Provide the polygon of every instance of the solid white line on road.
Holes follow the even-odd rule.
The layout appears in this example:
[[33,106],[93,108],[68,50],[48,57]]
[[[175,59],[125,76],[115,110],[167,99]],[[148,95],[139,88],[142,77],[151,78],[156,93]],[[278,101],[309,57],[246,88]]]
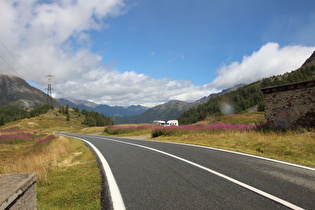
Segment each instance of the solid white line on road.
[[279,203],[283,205],[292,209],[300,210],[304,209],[302,208],[282,199],[265,192],[256,188],[241,182],[237,180],[220,173],[193,162],[177,156],[171,154],[163,151],[148,147],[132,143],[115,140],[106,138],[101,138],[107,140],[116,142],[130,145],[142,148],[160,153],[168,156],[182,161],[209,172],[227,180],[238,185],[263,196],[269,199]]
[[[101,162],[103,167],[104,172],[105,172],[108,183],[112,201],[114,210],[125,210],[125,206],[120,192],[118,186],[108,163],[104,157],[98,149],[91,143],[85,140],[84,139],[69,135],[69,137],[73,137],[81,140],[90,145],[97,155]],[[63,133],[62,135],[68,135]]]
[[[206,146],[189,144],[172,142],[162,142],[164,143],[175,144],[179,145],[183,145],[193,147],[201,148],[218,151],[226,152],[234,154],[236,154],[240,155],[264,160],[273,162],[282,164],[296,167],[308,170],[315,171],[315,168],[313,168],[305,166],[292,163],[279,160],[269,158],[255,155],[243,153],[241,152],[234,151],[223,149],[216,148],[212,147],[208,147]],[[142,141],[144,140],[140,140],[138,141]],[[147,139],[146,141],[148,141]]]

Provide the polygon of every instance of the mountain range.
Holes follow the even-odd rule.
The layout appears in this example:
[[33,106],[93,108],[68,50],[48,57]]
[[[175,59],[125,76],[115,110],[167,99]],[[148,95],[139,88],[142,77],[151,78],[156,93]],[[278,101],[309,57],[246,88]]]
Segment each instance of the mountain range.
[[103,104],[97,104],[86,100],[64,99],[66,98],[54,99],[52,98],[42,91],[30,85],[23,79],[16,76],[2,74],[0,77],[0,106],[11,105],[25,107],[32,109],[39,105],[42,105],[46,103],[52,103],[54,107],[58,107],[62,105],[66,106],[68,104],[70,108],[77,107],[82,111],[82,109],[89,111],[93,111],[101,113],[112,118],[116,124],[137,123],[152,123],[153,120],[160,119],[166,120],[175,119],[182,113],[187,110],[207,102],[210,98],[215,97],[236,89],[244,85],[242,84],[236,86],[202,98],[194,102],[187,102],[175,100],[172,100],[166,103],[150,108],[138,105],[134,105],[126,107],[120,106],[111,106]]
[[84,109],[89,111],[93,111],[101,113],[112,118],[115,124],[130,124],[147,123],[151,123],[155,120],[164,120],[177,119],[182,113],[191,108],[196,107],[201,104],[206,103],[210,98],[218,96],[229,92],[235,90],[244,85],[245,84],[240,84],[230,88],[226,89],[218,93],[215,93],[208,96],[200,99],[194,102],[187,102],[176,100],[172,100],[166,103],[150,108],[138,105],[134,105],[126,107],[120,106],[110,106],[102,104],[98,104],[88,101],[83,100],[65,99],[63,98],[57,99],[62,105],[66,106],[68,104],[70,108],[77,107],[81,110]]
[[70,108],[77,107],[81,110],[84,109],[88,111],[93,111],[101,113],[107,116],[113,117],[114,116],[121,116],[119,117],[127,116],[138,115],[150,108],[139,105],[134,105],[126,107],[120,106],[111,106],[103,104],[98,104],[85,100],[81,100],[69,99],[59,98],[61,99],[56,99],[64,106],[68,104]]
[[172,100],[166,103],[159,105],[156,106],[147,110],[141,114],[139,115],[131,116],[127,117],[115,116],[113,117],[113,121],[117,124],[129,124],[148,123],[152,123],[154,119],[155,120],[165,120],[165,121],[169,120],[176,119],[183,113],[189,109],[194,108],[200,105],[205,103],[211,98],[216,97],[229,92],[237,89],[243,86],[245,84],[240,84],[230,88],[226,89],[218,93],[210,94],[209,96],[205,97],[202,98],[194,102],[187,102],[176,100]]

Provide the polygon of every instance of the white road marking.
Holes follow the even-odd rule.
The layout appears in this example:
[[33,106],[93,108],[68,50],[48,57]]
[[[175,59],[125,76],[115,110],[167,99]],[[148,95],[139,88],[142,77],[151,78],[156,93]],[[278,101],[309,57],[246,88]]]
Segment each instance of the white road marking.
[[[192,147],[203,148],[205,149],[218,151],[230,153],[254,158],[259,159],[265,160],[282,164],[296,167],[308,170],[315,171],[315,168],[313,168],[305,166],[292,163],[274,159],[260,156],[244,153],[230,150],[211,147],[206,146],[189,144],[185,143],[169,142],[161,142],[159,143],[171,144],[188,146]],[[133,139],[131,140],[140,141],[144,141],[149,142],[147,141],[154,142],[158,142],[153,140],[147,140]]]
[[91,143],[81,138],[76,137],[68,135],[71,137],[79,139],[90,145],[95,152],[99,158],[102,164],[104,172],[105,172],[108,183],[112,201],[114,210],[124,210],[126,209],[124,203],[119,189],[115,179],[108,163],[104,157],[98,149]]
[[269,199],[279,203],[283,205],[292,209],[300,210],[304,209],[302,208],[282,199],[265,192],[256,188],[251,186],[232,178],[218,172],[210,169],[198,164],[180,157],[171,154],[163,151],[148,147],[132,143],[115,140],[106,138],[102,138],[100,139],[105,139],[107,140],[116,142],[130,145],[142,148],[160,153],[165,155],[182,161],[209,172],[227,180],[238,185],[263,196]]
[[[231,153],[240,155],[254,158],[259,159],[265,160],[282,164],[292,166],[309,170],[315,171],[315,168],[313,168],[305,166],[292,163],[278,160],[265,157],[254,155],[244,153],[240,152],[223,149],[216,148],[204,146],[198,145],[186,144],[182,143],[170,142],[162,142],[165,143],[175,144],[188,146],[202,148],[219,151]],[[141,141],[143,141],[142,139]]]

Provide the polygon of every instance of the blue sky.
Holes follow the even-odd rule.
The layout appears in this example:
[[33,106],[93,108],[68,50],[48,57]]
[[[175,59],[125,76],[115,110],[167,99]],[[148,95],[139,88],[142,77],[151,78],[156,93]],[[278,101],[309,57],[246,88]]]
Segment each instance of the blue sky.
[[257,1],[247,0],[237,1],[233,0],[213,1],[206,0],[202,1],[169,1],[165,0],[153,1],[139,0],[141,1],[126,1],[126,4],[130,5],[130,9],[126,14],[116,18],[108,20],[109,28],[101,33],[93,33],[93,39],[97,43],[92,49],[104,55],[104,64],[115,60],[118,69],[134,70],[157,78],[167,77],[173,80],[191,80],[195,84],[201,85],[211,82],[215,77],[215,72],[222,63],[228,63],[232,61],[241,61],[243,56],[258,50],[265,44],[269,42],[277,42],[281,46],[296,44],[315,46],[315,41],[313,37],[300,37],[300,32],[305,30],[313,24],[311,18],[315,18],[312,9],[315,4],[311,1]]
[[85,100],[111,105],[128,105],[137,104],[152,106],[172,100],[194,101],[202,97],[240,83],[249,83],[270,76],[284,73],[298,68],[315,50],[315,2],[311,0],[219,0],[184,0],[178,1],[156,0],[114,0],[76,1],[65,0],[51,1],[42,1],[30,0],[11,2],[0,0],[0,27],[8,29],[0,31],[0,52],[2,56],[0,60],[0,73],[10,73],[21,77],[33,84],[42,85],[45,76],[49,73],[55,75],[54,96]]

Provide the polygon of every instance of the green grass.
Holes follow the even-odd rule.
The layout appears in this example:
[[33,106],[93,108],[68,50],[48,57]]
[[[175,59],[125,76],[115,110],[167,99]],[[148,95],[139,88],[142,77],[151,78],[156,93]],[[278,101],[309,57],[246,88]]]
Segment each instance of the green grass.
[[152,140],[182,143],[200,145],[224,149],[246,153],[275,159],[303,165],[315,168],[315,132],[297,133],[292,131],[285,133],[277,133],[273,132],[267,133],[263,133],[252,131],[247,131],[245,132],[225,132],[213,134],[197,133],[194,135],[189,134],[178,136],[163,136],[155,138],[152,138]]
[[257,124],[263,122],[264,122],[265,117],[263,112],[251,112],[253,113],[244,114],[226,115],[221,116],[213,118],[208,118],[202,123],[209,124],[223,123],[228,124],[244,124],[248,125],[253,124]]
[[84,145],[84,143],[77,140],[71,140],[71,149],[74,154],[73,156],[68,157],[55,166],[50,168],[48,171],[48,182],[38,182],[37,189],[38,209],[101,209],[100,195],[101,189],[101,181],[100,172],[96,163],[94,154]]

